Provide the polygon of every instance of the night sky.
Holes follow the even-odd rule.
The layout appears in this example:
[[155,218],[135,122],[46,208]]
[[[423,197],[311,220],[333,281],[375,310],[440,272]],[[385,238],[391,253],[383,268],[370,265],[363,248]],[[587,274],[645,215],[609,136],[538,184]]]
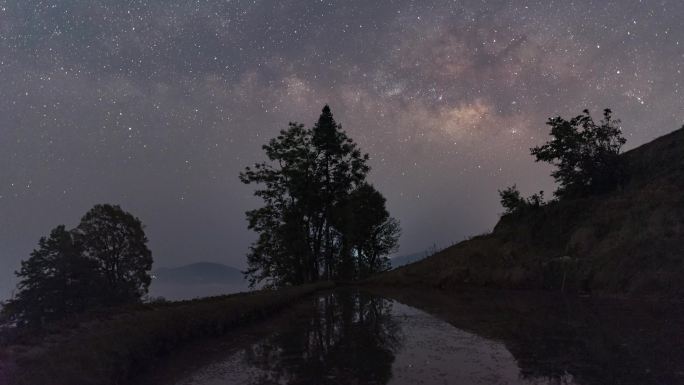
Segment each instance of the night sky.
[[73,228],[83,214],[96,203],[116,203],[143,220],[157,266],[172,266],[206,259],[244,268],[247,248],[255,235],[247,230],[244,212],[260,203],[252,196],[253,187],[240,184],[237,174],[245,167],[264,158],[261,145],[292,121],[313,125],[324,104],[329,102],[336,119],[371,157],[371,181],[387,198],[390,212],[402,222],[401,254],[422,251],[436,243],[438,248],[491,229],[501,211],[496,190],[516,182],[524,193],[554,190],[547,166],[534,163],[528,148],[547,139],[546,118],[557,115],[569,117],[588,107],[597,118],[606,106],[621,120],[629,149],[680,127],[684,121],[684,2],[680,0],[606,1],[399,1],[160,1],[14,1],[0,0],[0,298],[6,296],[15,282],[12,274],[45,234],[60,223]]

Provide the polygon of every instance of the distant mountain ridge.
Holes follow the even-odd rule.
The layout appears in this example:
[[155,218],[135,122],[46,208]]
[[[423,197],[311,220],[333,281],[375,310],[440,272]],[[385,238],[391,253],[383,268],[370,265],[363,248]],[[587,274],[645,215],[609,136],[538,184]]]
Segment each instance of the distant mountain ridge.
[[160,283],[167,283],[187,285],[208,284],[231,284],[242,283],[245,281],[244,276],[240,270],[236,268],[218,263],[206,262],[198,262],[182,266],[171,268],[160,268],[153,271],[153,279]]
[[163,297],[170,300],[181,300],[228,294],[249,290],[248,283],[240,269],[218,263],[206,262],[198,262],[182,266],[171,268],[167,267],[157,269],[152,272],[153,278],[149,290],[150,298]]

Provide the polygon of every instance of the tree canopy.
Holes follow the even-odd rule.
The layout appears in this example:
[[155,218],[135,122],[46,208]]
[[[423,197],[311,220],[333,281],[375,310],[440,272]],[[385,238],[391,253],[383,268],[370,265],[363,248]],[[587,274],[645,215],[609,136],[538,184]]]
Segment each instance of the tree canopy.
[[80,312],[89,307],[96,305],[98,294],[101,290],[97,274],[97,261],[85,257],[81,254],[73,233],[65,229],[63,224],[53,229],[48,237],[42,237],[39,241],[38,248],[33,251],[29,259],[21,262],[21,268],[16,274],[21,280],[18,285],[19,290],[15,298],[9,301],[3,310],[15,318],[21,324],[37,324],[60,318],[67,314]]
[[[556,198],[573,197],[610,191],[620,184],[624,177],[623,166],[619,151],[626,142],[619,126],[620,121],[612,118],[612,110],[604,109],[603,119],[597,124],[586,109],[581,114],[569,120],[560,117],[550,118],[546,124],[550,126],[552,139],[541,145],[529,149],[536,160],[550,163],[557,168],[550,174],[560,186],[554,193]],[[524,199],[515,185],[499,191],[501,203],[505,210],[504,215],[517,214],[545,205],[543,191]]]
[[603,119],[597,124],[591,116],[588,110],[569,120],[558,117],[549,119],[547,125],[551,126],[551,133],[552,139],[543,145],[532,148],[531,153],[537,161],[547,162],[557,167],[551,174],[559,185],[558,190],[554,193],[557,197],[582,195],[589,193],[604,192],[613,188],[619,183],[622,176],[622,170],[619,156],[621,148],[626,142],[619,127],[619,120],[613,119],[611,109],[604,109]]
[[269,161],[256,164],[253,168],[248,167],[239,175],[243,183],[262,185],[254,194],[265,202],[262,207],[247,212],[249,228],[260,234],[250,249],[247,274],[253,286],[262,281],[267,285],[278,286],[311,282],[321,279],[352,279],[386,268],[387,255],[396,247],[399,233],[398,222],[389,216],[382,195],[365,181],[370,168],[367,164],[369,156],[361,153],[356,144],[334,119],[330,108],[326,105],[316,123],[311,129],[297,123],[290,123],[289,127],[262,147]]
[[138,302],[147,291],[150,281],[149,271],[152,264],[151,253],[146,245],[147,241],[140,220],[115,205],[96,205],[84,216],[76,229],[68,230],[62,224],[53,229],[47,237],[42,237],[29,258],[21,263],[21,269],[15,273],[19,277],[18,294],[3,307],[3,313],[21,325],[39,326],[47,322],[96,307],[118,304]]
[[144,226],[138,218],[129,213],[124,211],[118,205],[101,204],[95,206],[83,216],[77,228],[73,230],[83,256],[97,261],[99,273],[105,281],[107,286],[105,301],[112,304],[132,302],[138,301],[147,291],[151,281],[149,273],[151,269],[153,261],[150,251],[147,246],[148,240],[144,232]]

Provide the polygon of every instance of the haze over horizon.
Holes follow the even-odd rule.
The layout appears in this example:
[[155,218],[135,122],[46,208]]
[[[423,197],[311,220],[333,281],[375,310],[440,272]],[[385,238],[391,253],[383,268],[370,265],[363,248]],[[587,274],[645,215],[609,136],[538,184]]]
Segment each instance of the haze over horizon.
[[200,261],[211,261],[242,268],[253,233],[247,230],[244,211],[257,206],[252,187],[239,183],[238,172],[264,157],[261,146],[293,120],[312,126],[324,104],[329,103],[337,121],[371,158],[370,180],[386,197],[390,213],[402,222],[401,255],[449,244],[492,228],[501,212],[497,190],[516,183],[525,194],[554,190],[547,166],[534,163],[528,148],[547,140],[546,118],[558,115],[571,118],[587,107],[597,119],[607,106],[621,119],[628,150],[680,127],[684,121],[684,23],[684,1],[601,1],[547,2],[529,1],[409,1],[193,2],[152,0],[127,2],[61,1],[0,1],[0,292],[2,300],[15,284],[12,274],[29,255],[39,238],[61,223],[74,228],[83,214],[96,203],[116,203],[143,220],[156,266],[174,266]]

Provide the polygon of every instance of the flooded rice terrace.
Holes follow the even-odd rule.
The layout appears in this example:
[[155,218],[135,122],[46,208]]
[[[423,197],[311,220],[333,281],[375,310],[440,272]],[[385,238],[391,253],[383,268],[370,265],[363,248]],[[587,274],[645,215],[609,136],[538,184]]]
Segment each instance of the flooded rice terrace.
[[681,305],[656,305],[577,299],[511,292],[481,292],[449,296],[441,293],[404,290],[392,292],[372,293],[350,289],[339,289],[307,298],[276,317],[216,341],[205,342],[181,352],[145,378],[143,382],[184,385],[253,384],[641,384],[684,384],[684,337]]

